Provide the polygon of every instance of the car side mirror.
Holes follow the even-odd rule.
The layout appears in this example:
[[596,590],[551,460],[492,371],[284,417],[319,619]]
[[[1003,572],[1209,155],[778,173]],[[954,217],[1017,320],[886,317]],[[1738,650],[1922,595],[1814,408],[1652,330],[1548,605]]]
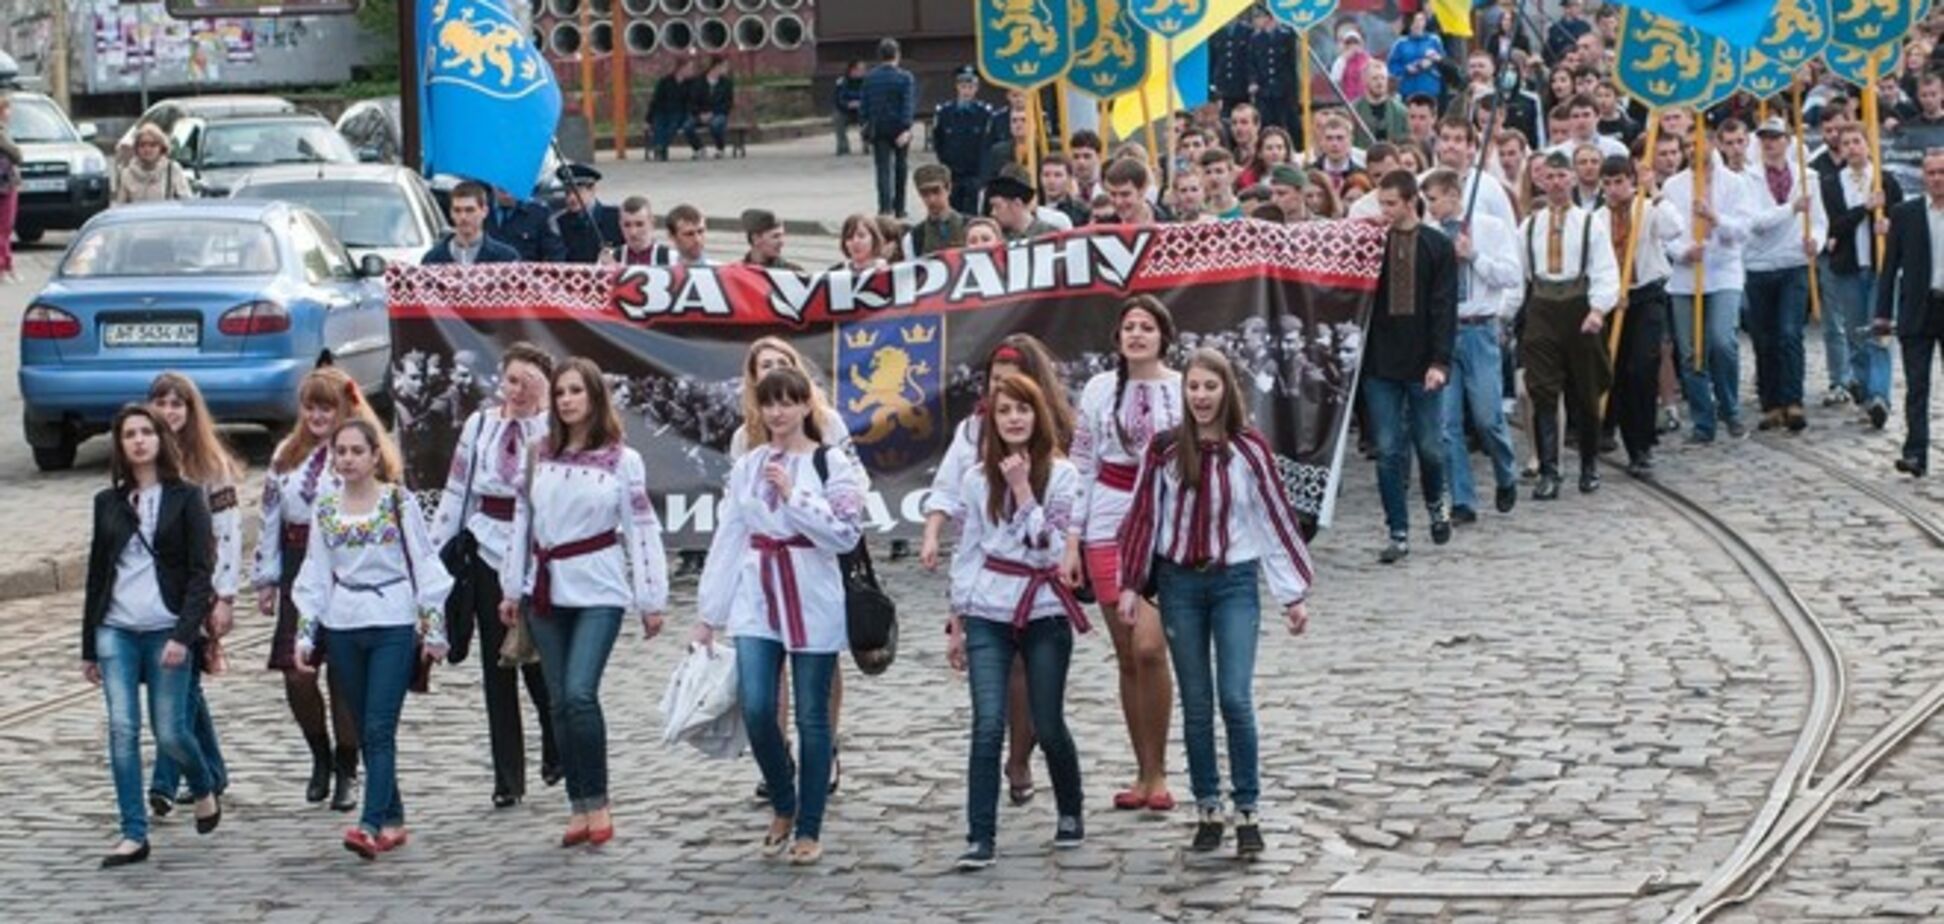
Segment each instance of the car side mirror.
[[387,266],[385,259],[378,254],[368,253],[359,260],[359,271],[360,275],[367,278],[381,278],[385,273]]
[[89,121],[84,121],[75,126],[80,137],[84,141],[94,141],[99,135],[99,129],[95,122]]
[[368,146],[358,148],[356,154],[359,163],[381,163],[383,160],[383,153],[376,147]]

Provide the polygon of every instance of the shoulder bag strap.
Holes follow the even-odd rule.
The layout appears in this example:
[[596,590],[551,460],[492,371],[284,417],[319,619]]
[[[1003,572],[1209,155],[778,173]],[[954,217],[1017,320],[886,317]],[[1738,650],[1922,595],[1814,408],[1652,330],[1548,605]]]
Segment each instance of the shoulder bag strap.
[[1583,222],[1582,233],[1582,259],[1577,282],[1586,280],[1589,266],[1591,245],[1590,232],[1593,216],[1592,210],[1588,210]]
[[417,608],[417,586],[407,527],[403,520],[400,496],[402,489],[392,484],[389,502],[393,518],[400,531],[400,547],[405,563],[408,580],[411,586],[413,601],[413,610],[416,618]]

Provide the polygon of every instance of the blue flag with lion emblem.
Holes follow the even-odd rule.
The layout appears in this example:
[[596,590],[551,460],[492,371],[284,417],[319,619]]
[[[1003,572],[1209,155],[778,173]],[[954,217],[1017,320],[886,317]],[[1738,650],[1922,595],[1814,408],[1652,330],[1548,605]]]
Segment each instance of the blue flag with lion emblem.
[[950,422],[945,415],[946,356],[945,317],[912,316],[845,323],[837,331],[835,382],[836,408],[852,435],[854,449],[865,465],[875,471],[897,471],[929,461],[937,444],[951,436]]
[[[1675,22],[1692,27],[1739,48],[1756,46],[1766,30],[1774,0],[1627,0],[1627,8],[1651,13]],[[1881,2],[1881,0],[1858,0],[1858,2]],[[1901,3],[1910,0],[1892,0]]]
[[1062,77],[1070,69],[1074,51],[1074,27],[1073,8],[1067,0],[978,0],[975,33],[980,70],[989,82],[1009,88],[1030,90]]
[[1076,57],[1067,76],[1073,87],[1100,100],[1108,100],[1140,87],[1148,69],[1148,39],[1123,13],[1123,0],[1099,0],[1095,3],[1074,3]]
[[558,122],[562,98],[550,67],[519,26],[516,17],[498,0],[418,0],[419,87],[425,174],[444,173],[476,179],[524,196],[532,189]]
[[1619,40],[1615,58],[1614,77],[1623,89],[1649,106],[1655,108],[1686,105],[1704,101],[1715,84],[1715,60],[1721,40],[1705,35],[1695,28],[1635,7],[1623,7]]

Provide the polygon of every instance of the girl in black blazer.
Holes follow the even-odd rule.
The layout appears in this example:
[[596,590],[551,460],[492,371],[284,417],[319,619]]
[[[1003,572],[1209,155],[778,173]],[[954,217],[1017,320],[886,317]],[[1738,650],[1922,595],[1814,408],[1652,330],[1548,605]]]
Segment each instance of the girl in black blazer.
[[89,558],[82,637],[83,676],[104,689],[109,720],[110,761],[121,820],[121,840],[101,862],[104,868],[142,862],[149,854],[140,743],[140,686],[147,685],[157,746],[179,765],[194,798],[197,830],[204,835],[215,830],[222,816],[214,776],[191,729],[189,703],[194,666],[189,653],[213,604],[212,579],[215,549],[210,512],[202,490],[181,480],[179,454],[169,431],[148,408],[131,404],[117,414],[112,425],[111,486],[95,496],[93,540]]

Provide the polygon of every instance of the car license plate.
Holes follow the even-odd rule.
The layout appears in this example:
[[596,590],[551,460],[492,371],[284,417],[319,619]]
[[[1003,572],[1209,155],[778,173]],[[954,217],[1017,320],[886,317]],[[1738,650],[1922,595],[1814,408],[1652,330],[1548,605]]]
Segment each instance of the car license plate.
[[68,187],[68,179],[64,177],[35,177],[21,179],[20,188],[21,193],[44,193],[53,192],[57,193],[66,192]]
[[183,322],[161,322],[111,323],[104,325],[103,341],[106,346],[115,347],[195,346],[199,340],[199,325],[195,321]]

